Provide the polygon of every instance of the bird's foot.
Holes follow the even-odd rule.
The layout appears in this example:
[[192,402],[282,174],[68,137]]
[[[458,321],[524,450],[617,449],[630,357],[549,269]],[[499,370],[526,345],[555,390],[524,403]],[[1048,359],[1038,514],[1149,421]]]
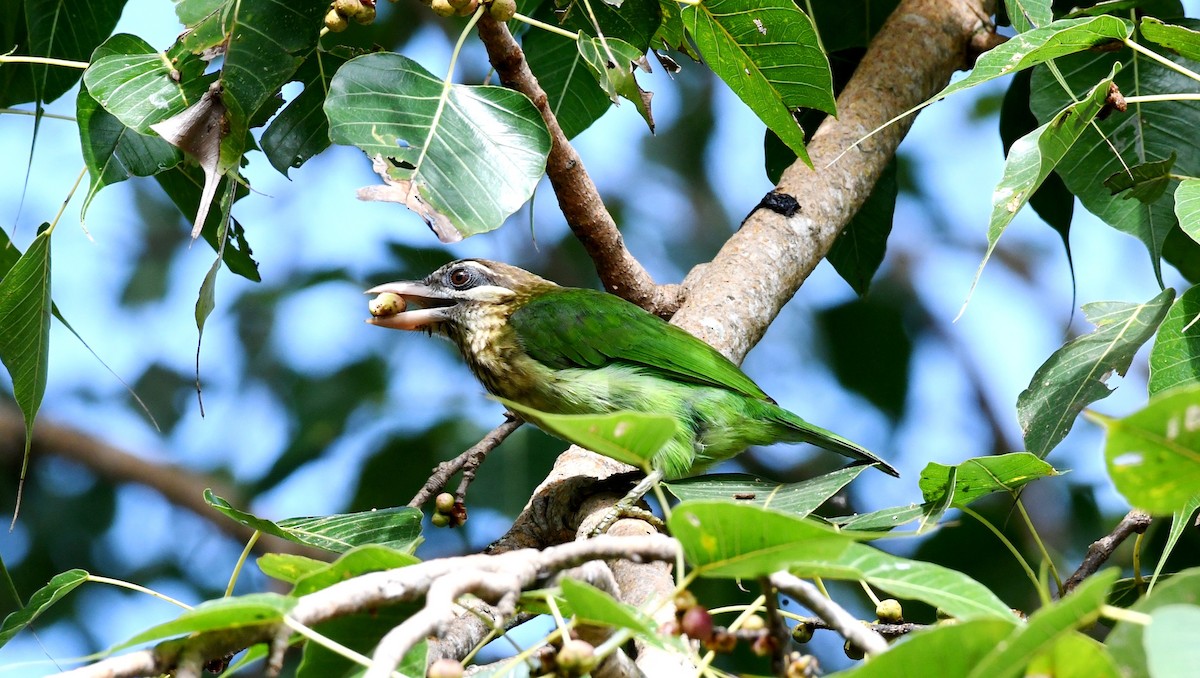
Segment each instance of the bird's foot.
[[603,534],[620,518],[634,518],[647,521],[659,531],[665,530],[665,524],[652,513],[637,506],[638,502],[663,478],[663,474],[659,469],[650,473],[643,479],[609,510],[605,514],[602,520],[591,532],[591,537]]

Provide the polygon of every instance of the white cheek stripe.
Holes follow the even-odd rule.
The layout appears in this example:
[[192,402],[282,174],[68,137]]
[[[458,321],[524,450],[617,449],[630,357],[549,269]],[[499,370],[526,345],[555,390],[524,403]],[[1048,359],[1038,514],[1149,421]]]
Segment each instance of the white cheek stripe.
[[497,302],[509,299],[515,296],[515,292],[506,288],[494,285],[484,285],[486,286],[475,287],[460,293],[459,296],[473,301],[488,302]]

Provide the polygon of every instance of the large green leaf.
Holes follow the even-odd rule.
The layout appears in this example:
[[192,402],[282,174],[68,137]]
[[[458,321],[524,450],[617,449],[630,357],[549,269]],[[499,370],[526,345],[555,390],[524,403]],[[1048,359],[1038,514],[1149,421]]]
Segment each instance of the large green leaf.
[[[0,44],[0,51],[6,52],[15,48],[19,54],[87,62],[95,48],[111,34],[122,12],[126,0],[97,0],[93,2],[78,2],[71,0],[44,0],[36,2],[8,2],[9,10],[0,15],[0,24],[6,21],[21,22],[25,26],[13,25],[12,31],[24,30],[24,35],[13,33],[10,44]],[[79,80],[82,71],[72,68],[34,64],[4,64],[0,69],[0,107],[35,101],[51,101],[63,95]],[[23,6],[24,22],[20,17],[21,12],[17,5]],[[3,31],[11,30],[6,26]]]
[[553,7],[546,7],[553,12],[549,16],[557,17],[564,28],[575,32],[582,31],[590,36],[599,37],[596,30],[606,38],[615,38],[630,44],[637,50],[643,53],[647,50],[663,19],[663,9],[659,0],[624,0],[614,3],[590,0],[586,9],[581,0],[560,3],[568,6],[564,13]]
[[175,64],[168,55],[155,50],[141,38],[125,34],[119,34],[105,42],[96,52],[94,61],[84,73],[83,82],[89,94],[126,127],[143,134],[151,133],[151,126],[181,112],[198,101],[208,88],[211,78],[202,76],[204,64],[200,59],[180,54]]
[[1160,45],[1182,56],[1194,61],[1200,61],[1200,33],[1185,26],[1167,24],[1158,19],[1146,16],[1142,18],[1139,28],[1141,36],[1147,41]]
[[1195,642],[1196,629],[1200,627],[1200,607],[1193,605],[1168,605],[1156,609],[1151,615],[1151,620],[1144,634],[1144,639],[1148,669],[1155,678],[1187,678],[1194,676],[1196,669],[1200,664],[1200,645]]
[[1200,179],[1191,178],[1181,181],[1175,192],[1175,208],[1176,216],[1182,229],[1194,240],[1200,243]]
[[811,559],[836,559],[848,548],[855,537],[850,533],[840,532],[810,519],[799,518],[782,512],[728,502],[691,501],[679,504],[672,512],[668,522],[671,533],[680,542],[686,557],[697,573],[706,576],[736,578],[752,578],[766,575]]
[[[214,249],[222,251],[223,261],[231,272],[255,282],[262,281],[258,271],[258,264],[253,258],[253,252],[245,237],[244,229],[236,219],[228,218],[228,238],[222,250],[218,237],[232,207],[228,190],[221,185],[232,180],[226,176],[221,178],[216,193],[220,197],[217,210],[210,210],[200,234]],[[184,216],[190,219],[196,214],[204,184],[204,173],[194,165],[180,164],[173,168],[156,174],[155,180]],[[239,199],[249,191],[240,184],[236,188],[232,200]]]
[[278,171],[286,175],[289,168],[298,168],[311,157],[322,151],[330,145],[328,122],[323,107],[333,75],[347,59],[341,56],[317,49],[312,52],[294,75],[304,86],[304,90],[285,106],[262,133],[261,144],[263,152]]
[[1066,436],[1080,411],[1089,404],[1107,396],[1112,391],[1104,384],[1114,370],[1123,375],[1128,368],[1136,351],[1153,335],[1167,312],[1174,297],[1174,291],[1169,288],[1143,304],[1116,302],[1098,302],[1083,306],[1085,317],[1098,327],[1092,333],[1070,340],[1054,353],[1035,373],[1028,388],[1018,396],[1017,408],[1027,450],[1043,458]]
[[1119,492],[1134,506],[1156,515],[1166,515],[1180,510],[1200,494],[1200,429],[1195,423],[1200,407],[1200,384],[1192,384],[1155,397],[1147,407],[1123,419],[1102,418],[1101,422],[1107,430],[1105,457],[1109,473]]
[[391,53],[376,53],[352,59],[335,74],[325,106],[333,142],[357,146],[377,161],[375,166],[386,176],[387,186],[377,188],[366,197],[400,202],[417,212],[443,241],[450,242],[499,227],[505,219],[528,200],[543,173],[550,146],[549,136],[538,111],[523,94],[501,87],[452,85],[444,83],[407,57]]
[[1050,648],[1055,640],[1079,628],[1089,626],[1098,619],[1101,607],[1106,603],[1108,591],[1119,575],[1119,568],[1111,568],[1091,576],[1071,593],[1058,602],[1040,609],[1031,616],[1027,623],[1016,628],[1005,641],[1001,643],[979,662],[970,674],[971,678],[1014,678],[1023,674],[1024,665],[1034,653]]
[[81,569],[73,569],[54,576],[49,582],[32,595],[28,603],[22,608],[8,615],[0,626],[0,648],[50,607],[88,579],[88,573]]
[[939,678],[966,678],[979,660],[1011,633],[1012,624],[995,619],[977,619],[951,625],[940,625],[908,634],[886,653],[873,657],[868,661],[850,670],[831,674],[830,678],[928,678],[934,674]]
[[[982,54],[967,77],[950,84],[930,100],[935,101],[954,93],[983,83],[1051,60],[1086,51],[1096,46],[1126,39],[1132,31],[1132,25],[1121,19],[1106,15],[1097,17],[1059,20],[1042,27],[1024,32]],[[1101,79],[1102,75],[1087,84],[1089,88]]]
[[971,286],[973,290],[1005,229],[1043,183],[1104,107],[1112,81],[1112,75],[1096,84],[1082,100],[1067,107],[1052,119],[1016,141],[1009,150],[1002,177],[992,196],[992,210],[987,233],[988,245]]
[[0,360],[8,371],[13,385],[13,395],[24,416],[26,434],[21,476],[23,481],[30,454],[34,421],[44,395],[48,376],[49,334],[52,304],[50,295],[51,273],[50,240],[51,231],[45,223],[41,232],[0,281]]
[[[1177,153],[1173,172],[1178,175],[1200,176],[1200,146],[1184,143],[1200,125],[1200,101],[1163,101],[1130,104],[1127,112],[1114,111],[1109,117],[1084,133],[1056,168],[1069,190],[1078,197],[1084,207],[1114,228],[1138,238],[1147,249],[1156,273],[1161,281],[1160,261],[1166,239],[1178,222],[1175,214],[1173,192],[1169,190],[1150,203],[1125,198],[1125,194],[1114,196],[1104,182],[1109,177],[1145,163],[1164,160]],[[1200,83],[1130,50],[1115,52],[1089,53],[1070,56],[1057,63],[1067,84],[1076,92],[1089,88],[1109,74],[1114,63],[1120,63],[1123,67],[1113,80],[1122,93],[1141,96],[1200,93]],[[1037,68],[1032,78],[1030,108],[1041,122],[1046,122],[1072,102],[1073,96],[1064,91],[1056,76],[1047,69]],[[1198,66],[1177,56],[1171,56],[1183,65],[1194,69]]]
[[[865,296],[869,290],[870,284],[883,261],[886,251],[887,241],[893,226],[893,219],[899,187],[895,158],[886,166],[867,199],[838,236],[825,258],[858,295]],[[860,359],[869,355],[859,354]]]
[[1005,0],[1004,5],[1008,16],[1013,28],[1022,33],[1051,23],[1053,19],[1053,14],[1050,0]]
[[1150,353],[1148,389],[1151,397],[1177,387],[1190,384],[1200,383],[1200,325],[1194,322],[1200,314],[1200,286],[1193,286],[1177,299],[1168,311],[1157,331],[1155,341]]
[[926,502],[942,501],[947,493],[947,474],[950,468],[956,468],[954,488],[951,492],[951,505],[958,507],[964,506],[985,495],[1001,491],[1012,493],[1031,481],[1059,474],[1051,465],[1031,453],[1023,452],[969,459],[953,467],[931,462],[922,470],[919,485]]
[[577,49],[602,89],[614,104],[620,104],[619,99],[624,98],[633,104],[653,133],[654,123],[650,105],[652,94],[642,90],[636,79],[636,70],[645,64],[645,52],[624,41],[613,38],[592,38],[581,35],[577,42]]
[[235,521],[259,531],[313,547],[340,553],[365,544],[375,544],[406,552],[414,550],[421,540],[420,532],[421,514],[419,510],[407,507],[392,508],[348,514],[338,514],[320,517],[291,518],[273,522],[236,509],[223,499],[206,490],[205,501],[217,511]]
[[640,640],[659,648],[666,648],[665,644],[658,633],[658,625],[653,618],[638,608],[615,599],[603,591],[587,583],[565,578],[560,585],[563,597],[569,609],[564,609],[562,614],[571,616],[580,622],[626,629],[633,631]]
[[[1147,627],[1138,621],[1118,621],[1107,638],[1106,643],[1124,678],[1150,678],[1154,676],[1147,667],[1148,659],[1144,642]],[[1200,605],[1200,568],[1192,568],[1177,573],[1147,596],[1140,599],[1128,609],[1134,612],[1150,615],[1159,609],[1177,605]]]
[[789,569],[799,576],[818,576],[833,579],[864,581],[897,597],[919,600],[942,610],[951,616],[964,620],[983,617],[998,618],[1014,624],[1018,621],[1011,609],[986,587],[963,573],[936,564],[902,558],[863,544],[850,544],[840,555],[822,559],[812,556],[790,563]]
[[708,65],[730,88],[800,158],[810,164],[805,147],[804,134],[792,114],[796,108],[811,108],[835,114],[830,66],[810,19],[790,0],[711,0],[684,7],[682,12],[685,26]]
[[290,595],[297,597],[305,595],[368,572],[381,571],[403,567],[420,562],[416,557],[407,552],[379,544],[363,544],[346,551],[333,563],[320,563],[321,567],[306,572],[295,579],[295,585]]
[[723,500],[760,506],[790,513],[799,517],[806,516],[824,503],[857,477],[868,466],[853,466],[797,483],[780,483],[765,481],[745,474],[711,474],[671,481],[664,484],[670,492],[682,501],[697,500]]
[[[103,108],[90,92],[85,82],[80,88],[76,106],[76,118],[80,133],[82,153],[90,176],[90,186],[81,211],[81,220],[85,216],[89,205],[99,191],[106,186],[136,176],[145,177],[173,167],[182,161],[182,154],[175,148],[158,137],[140,133]],[[153,48],[139,38],[125,34],[117,34],[96,49],[92,56],[93,62],[115,54],[154,53]]]
[[649,471],[654,457],[675,434],[677,425],[674,419],[668,416],[626,411],[597,415],[567,415],[542,412],[502,398],[495,398],[519,416],[542,429],[567,441],[616,460]]
[[272,593],[258,593],[241,596],[220,598],[205,602],[185,612],[176,619],[154,626],[136,635],[131,639],[111,649],[115,651],[150,641],[193,633],[279,623],[296,604],[296,599]]

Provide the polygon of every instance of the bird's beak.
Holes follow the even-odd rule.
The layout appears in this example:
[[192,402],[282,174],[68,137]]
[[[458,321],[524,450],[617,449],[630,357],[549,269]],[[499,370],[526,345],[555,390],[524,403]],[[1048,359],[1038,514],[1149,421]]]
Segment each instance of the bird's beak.
[[[449,311],[457,302],[442,291],[419,282],[411,281],[402,281],[383,284],[365,291],[369,295],[394,295],[400,299],[399,303],[388,303],[389,299],[378,297],[371,305],[372,316],[366,322],[377,326],[402,330],[430,329],[437,324],[449,319]],[[389,301],[395,302],[394,298]]]

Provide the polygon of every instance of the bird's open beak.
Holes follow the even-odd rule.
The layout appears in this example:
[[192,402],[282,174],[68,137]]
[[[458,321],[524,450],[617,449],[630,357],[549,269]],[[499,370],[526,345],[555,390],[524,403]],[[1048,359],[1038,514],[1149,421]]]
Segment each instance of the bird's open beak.
[[[448,312],[457,302],[438,290],[422,283],[413,281],[402,281],[383,284],[366,291],[367,295],[378,295],[370,306],[372,315],[366,322],[381,327],[404,330],[413,330],[430,329],[437,324],[449,319]],[[398,302],[393,298],[381,296],[390,294],[400,298]]]

